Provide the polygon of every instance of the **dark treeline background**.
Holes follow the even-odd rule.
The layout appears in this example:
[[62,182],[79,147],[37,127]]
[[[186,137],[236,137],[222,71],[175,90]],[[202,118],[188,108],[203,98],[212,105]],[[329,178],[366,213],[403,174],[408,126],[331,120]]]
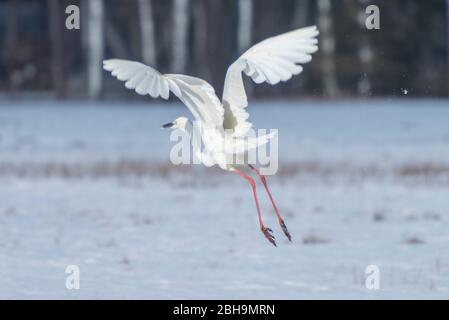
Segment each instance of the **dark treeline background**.
[[[132,98],[139,99],[138,95],[124,89],[123,85],[102,71],[102,59],[115,57],[143,61],[154,66],[163,73],[184,73],[204,78],[216,88],[217,94],[221,94],[226,69],[246,48],[265,38],[300,27],[316,24],[320,30],[320,50],[302,74],[287,83],[273,87],[266,85],[249,85],[249,93],[256,97],[324,97],[328,98],[341,97],[402,96],[433,97],[449,96],[449,0],[381,0],[377,1],[359,0],[218,0],[60,0],[2,0],[0,6],[0,93],[8,98],[37,96],[63,98]],[[66,7],[73,4],[81,8],[81,30],[65,29]],[[365,25],[365,7],[375,3],[380,9],[380,30],[366,30]]]

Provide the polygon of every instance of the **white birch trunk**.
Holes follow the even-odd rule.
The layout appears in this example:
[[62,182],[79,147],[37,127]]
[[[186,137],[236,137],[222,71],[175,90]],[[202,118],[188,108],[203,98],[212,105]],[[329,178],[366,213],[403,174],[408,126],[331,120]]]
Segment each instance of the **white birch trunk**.
[[253,8],[253,4],[252,0],[238,0],[238,36],[237,38],[239,54],[243,53],[247,49],[251,46],[252,34],[252,24]]
[[180,73],[184,73],[186,69],[186,64],[188,52],[188,41],[189,13],[189,0],[174,0],[173,17],[173,24],[172,47],[172,68],[173,72]]
[[154,25],[152,5],[151,0],[138,0],[138,7],[140,23],[141,48],[142,50],[142,59],[144,63],[154,67],[156,67],[156,51],[154,29]]
[[103,0],[87,0],[88,10],[88,29],[87,34],[88,56],[88,93],[90,99],[96,99],[100,98],[102,89],[102,62],[104,55],[104,31],[103,27],[104,9]]
[[318,19],[319,29],[321,33],[321,49],[323,60],[322,64],[324,88],[324,92],[331,97],[336,97],[339,93],[338,83],[337,81],[335,63],[335,43],[333,31],[333,23],[331,13],[331,0],[318,0],[317,4],[318,6]]
[[359,5],[358,22],[362,32],[362,36],[359,42],[358,54],[362,67],[362,73],[361,77],[358,82],[357,86],[358,94],[361,95],[370,95],[371,91],[371,83],[369,75],[372,70],[373,53],[371,45],[367,36],[368,31],[365,24],[366,16],[365,10],[369,3],[369,0],[359,0]]

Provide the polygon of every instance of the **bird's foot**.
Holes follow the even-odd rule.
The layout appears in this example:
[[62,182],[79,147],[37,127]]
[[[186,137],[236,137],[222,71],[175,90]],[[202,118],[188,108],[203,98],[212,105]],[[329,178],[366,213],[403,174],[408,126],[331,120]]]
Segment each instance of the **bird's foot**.
[[289,241],[292,242],[292,238],[283,220],[281,218],[279,221],[280,227],[281,225],[282,230],[287,238],[288,238]]
[[273,230],[264,226],[262,226],[261,229],[262,232],[269,242],[273,244],[275,247],[277,246],[275,241],[275,237],[272,234]]

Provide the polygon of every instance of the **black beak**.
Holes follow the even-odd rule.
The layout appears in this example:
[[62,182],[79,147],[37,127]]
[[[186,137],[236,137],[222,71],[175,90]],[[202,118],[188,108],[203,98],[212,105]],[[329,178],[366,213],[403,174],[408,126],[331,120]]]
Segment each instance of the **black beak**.
[[171,123],[169,123],[162,125],[162,128],[170,128],[174,125],[171,121]]

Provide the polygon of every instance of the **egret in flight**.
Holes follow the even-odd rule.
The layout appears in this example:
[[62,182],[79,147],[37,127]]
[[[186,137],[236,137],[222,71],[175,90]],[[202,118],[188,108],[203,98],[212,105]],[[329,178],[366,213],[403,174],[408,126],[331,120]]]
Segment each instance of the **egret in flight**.
[[267,39],[253,46],[240,56],[227,70],[224,86],[222,101],[218,99],[212,86],[207,82],[199,78],[178,74],[162,74],[151,67],[139,62],[117,59],[105,60],[103,67],[119,80],[125,81],[126,88],[135,90],[139,95],[149,95],[155,98],[160,97],[167,100],[171,92],[184,103],[194,116],[195,122],[201,125],[201,142],[204,146],[204,151],[199,151],[200,145],[192,139],[193,127],[193,122],[184,117],[180,117],[162,127],[183,130],[190,136],[194,154],[198,156],[202,164],[209,166],[217,165],[224,170],[234,172],[244,178],[251,186],[256,206],[260,228],[263,234],[276,247],[276,243],[271,229],[265,226],[262,220],[255,181],[240,169],[247,167],[259,177],[267,193],[276,215],[280,226],[287,238],[291,241],[291,236],[276,206],[267,184],[265,176],[251,164],[247,160],[247,150],[253,149],[268,142],[273,135],[269,134],[255,138],[247,138],[252,125],[248,120],[249,115],[246,110],[248,104],[242,77],[243,72],[258,84],[265,82],[272,85],[289,80],[292,76],[300,74],[303,69],[301,65],[310,62],[313,54],[318,50],[318,42],[317,37],[319,32],[315,26],[296,30]]

